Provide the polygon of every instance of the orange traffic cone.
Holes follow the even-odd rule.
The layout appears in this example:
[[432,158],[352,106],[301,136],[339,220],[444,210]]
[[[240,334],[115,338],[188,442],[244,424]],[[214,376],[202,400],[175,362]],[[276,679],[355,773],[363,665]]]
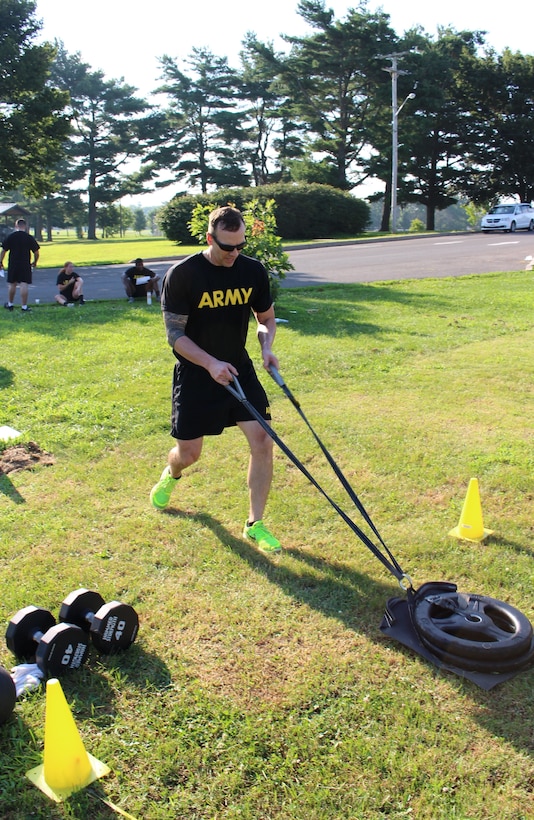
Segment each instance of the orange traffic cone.
[[449,536],[455,537],[462,540],[466,540],[474,542],[480,542],[494,531],[484,528],[480,498],[478,482],[477,478],[472,478],[469,483],[468,490],[461,514],[458,526],[449,532]]
[[109,773],[111,769],[87,753],[85,749],[59,681],[51,678],[47,683],[46,690],[45,732],[44,743],[44,760],[43,764],[27,772],[27,777],[49,797],[57,802],[61,802],[75,792],[84,788],[98,778]]

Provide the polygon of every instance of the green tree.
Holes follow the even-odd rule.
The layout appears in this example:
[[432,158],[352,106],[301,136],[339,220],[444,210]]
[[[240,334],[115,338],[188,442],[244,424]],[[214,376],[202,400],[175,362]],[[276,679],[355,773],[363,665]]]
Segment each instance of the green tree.
[[475,88],[476,98],[473,102],[473,107],[478,113],[481,121],[479,138],[470,155],[472,172],[466,180],[463,190],[476,203],[486,205],[499,197],[514,195],[521,201],[530,202],[534,197],[534,158],[532,154],[532,133],[534,122],[534,57],[505,49],[500,56],[490,50],[479,60],[472,73],[470,86]]
[[134,216],[131,210],[121,205],[110,204],[98,208],[97,217],[98,225],[101,229],[103,238],[107,238],[118,234],[122,237],[126,230],[133,222]]
[[449,28],[441,28],[436,39],[425,38],[421,42],[421,52],[414,74],[418,82],[414,112],[403,120],[403,141],[409,148],[409,158],[403,165],[401,196],[404,201],[419,202],[426,208],[426,230],[435,230],[435,213],[457,202],[458,193],[465,188],[473,171],[471,157],[472,151],[479,143],[482,126],[482,115],[476,108],[471,80],[477,64],[478,50],[484,43],[483,33],[467,31],[457,32]]
[[305,126],[295,121],[290,99],[278,79],[274,77],[270,60],[265,57],[255,35],[248,33],[243,42],[243,49],[240,53],[241,65],[241,95],[244,107],[242,114],[244,127],[249,145],[245,149],[244,155],[251,167],[254,184],[258,186],[276,182],[289,176],[288,172],[294,158],[302,156],[304,152],[302,136]]
[[48,43],[35,46],[34,41],[42,27],[35,17],[36,3],[31,0],[0,0],[0,189],[5,190],[16,187],[22,187],[28,196],[39,197],[53,189],[54,185],[51,170],[61,155],[63,143],[69,129],[69,120],[65,113],[69,95],[55,88],[50,79],[51,67],[55,54],[53,46]]
[[239,185],[249,185],[249,178],[243,166],[243,145],[246,141],[246,135],[241,126],[242,116],[236,108],[239,98],[239,78],[237,72],[228,65],[227,58],[214,56],[208,49],[194,48],[185,63],[189,71],[185,73],[179,69],[177,61],[166,55],[160,59],[164,83],[155,92],[168,95],[169,105],[165,112],[166,118],[166,137],[164,142],[155,148],[152,157],[159,167],[172,173],[166,184],[182,179],[206,192],[210,186]]
[[307,144],[309,159],[323,159],[336,169],[336,187],[344,189],[352,188],[358,181],[357,167],[367,145],[366,126],[373,114],[374,95],[376,87],[382,80],[381,72],[382,66],[377,60],[377,54],[391,52],[396,42],[395,35],[389,24],[389,17],[382,12],[372,13],[350,9],[345,21],[335,21],[333,10],[325,8],[324,0],[301,0],[298,6],[299,15],[316,31],[309,37],[283,37],[292,46],[289,55],[276,54],[270,46],[257,43],[257,49],[270,64],[291,98],[294,117],[305,125],[309,134]]
[[142,208],[136,208],[133,215],[134,219],[133,224],[134,230],[139,234],[146,228],[147,224],[147,218],[145,212]]
[[[96,239],[97,205],[113,203],[125,195],[140,193],[144,190],[146,181],[153,178],[154,169],[150,163],[143,163],[148,145],[154,141],[159,117],[148,114],[150,107],[146,101],[134,95],[136,89],[120,80],[106,80],[101,71],[91,71],[89,66],[82,62],[79,54],[69,55],[60,44],[54,70],[57,83],[70,90],[71,136],[66,148],[72,180],[84,183],[87,196],[87,215],[88,239]],[[127,172],[135,159],[142,164],[138,170]]]

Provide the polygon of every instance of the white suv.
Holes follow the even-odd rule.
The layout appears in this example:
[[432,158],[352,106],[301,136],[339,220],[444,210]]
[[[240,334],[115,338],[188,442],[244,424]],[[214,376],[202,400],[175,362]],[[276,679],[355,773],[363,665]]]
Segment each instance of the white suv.
[[483,232],[498,230],[510,232],[514,232],[519,229],[534,230],[534,210],[530,204],[523,203],[521,204],[504,204],[498,205],[491,209],[482,219],[481,224],[481,228]]

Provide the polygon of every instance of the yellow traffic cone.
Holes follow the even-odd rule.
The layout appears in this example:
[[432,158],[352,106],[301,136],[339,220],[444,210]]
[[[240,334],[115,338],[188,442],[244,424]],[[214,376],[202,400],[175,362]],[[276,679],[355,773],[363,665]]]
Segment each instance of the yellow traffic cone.
[[480,542],[489,535],[493,534],[493,530],[484,529],[478,481],[475,477],[470,480],[466,497],[461,514],[458,526],[449,532],[449,536],[452,536],[462,540],[466,540],[474,542]]
[[98,778],[110,772],[108,767],[86,752],[61,686],[59,680],[51,679],[47,682],[46,691],[45,732],[44,743],[44,763],[27,772],[27,777],[49,797],[57,802],[61,802],[75,792],[81,790]]

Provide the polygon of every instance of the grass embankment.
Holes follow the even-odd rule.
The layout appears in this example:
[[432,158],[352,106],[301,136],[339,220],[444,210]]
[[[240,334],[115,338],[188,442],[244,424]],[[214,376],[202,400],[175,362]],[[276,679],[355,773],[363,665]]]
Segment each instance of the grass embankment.
[[[2,316],[1,424],[11,424],[53,456],[56,464],[2,477],[0,507],[2,584],[1,611],[4,622],[30,602],[57,611],[62,598],[79,586],[98,589],[106,599],[126,600],[138,609],[141,625],[137,643],[119,658],[91,657],[85,668],[62,682],[87,751],[110,766],[112,773],[58,807],[26,780],[25,772],[42,761],[45,701],[43,690],[21,697],[11,720],[0,728],[0,800],[3,818],[110,818],[114,816],[93,791],[143,820],[235,820],[398,820],[525,820],[532,817],[534,688],[529,670],[487,692],[456,675],[443,672],[384,636],[379,629],[387,598],[401,594],[395,580],[279,449],[266,520],[285,545],[280,557],[262,556],[239,535],[247,510],[245,475],[247,456],[238,430],[206,441],[202,460],[179,482],[171,509],[162,514],[150,509],[147,494],[163,468],[170,443],[168,424],[172,359],[157,306],[94,303],[65,312],[44,305],[25,318],[20,311]],[[276,311],[289,323],[279,325],[276,348],[285,379],[359,495],[398,561],[418,586],[429,580],[452,580],[464,592],[479,592],[511,603],[533,619],[532,518],[534,341],[532,276],[528,271],[459,278],[283,290]],[[296,411],[267,375],[275,429],[326,489],[359,521]],[[478,477],[485,525],[496,532],[482,544],[459,542],[447,534],[457,524],[470,477]],[[0,662],[9,668],[16,661],[3,646]],[[252,333],[250,348],[257,361],[257,343]]]
[[180,245],[161,237],[141,236],[128,236],[124,238],[116,238],[92,240],[81,240],[61,232],[55,236],[52,242],[45,241],[41,242],[39,266],[49,268],[61,267],[67,261],[72,261],[76,267],[113,264],[127,264],[140,257],[146,260],[153,259],[171,259],[191,253],[198,249],[197,245]]

